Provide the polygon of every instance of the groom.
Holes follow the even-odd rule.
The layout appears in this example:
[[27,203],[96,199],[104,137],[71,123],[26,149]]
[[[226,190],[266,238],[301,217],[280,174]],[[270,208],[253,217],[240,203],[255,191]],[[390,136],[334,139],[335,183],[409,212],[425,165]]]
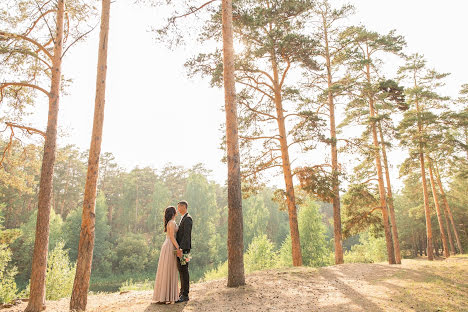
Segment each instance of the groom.
[[189,301],[189,280],[188,261],[185,265],[181,265],[180,260],[183,254],[189,253],[191,248],[191,239],[192,221],[192,217],[187,213],[188,205],[187,201],[183,201],[178,202],[177,208],[181,216],[182,216],[176,236],[176,240],[179,245],[179,249],[177,251],[177,255],[178,259],[177,264],[179,272],[181,287],[179,295],[180,295],[179,299],[177,303]]

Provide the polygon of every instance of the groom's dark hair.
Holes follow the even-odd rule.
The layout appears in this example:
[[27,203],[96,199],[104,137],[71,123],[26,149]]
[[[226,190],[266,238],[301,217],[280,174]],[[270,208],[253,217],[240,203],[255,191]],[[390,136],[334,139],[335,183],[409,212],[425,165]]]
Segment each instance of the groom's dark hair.
[[179,205],[184,205],[187,210],[188,208],[188,202],[185,200],[181,200],[183,201],[179,201],[178,204]]

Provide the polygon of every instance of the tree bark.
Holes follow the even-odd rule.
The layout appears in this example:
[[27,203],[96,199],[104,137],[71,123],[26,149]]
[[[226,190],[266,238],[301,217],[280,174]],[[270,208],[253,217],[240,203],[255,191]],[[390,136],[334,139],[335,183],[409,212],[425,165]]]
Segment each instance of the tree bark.
[[277,65],[274,53],[272,55],[272,65],[274,77],[274,98],[277,116],[277,121],[280,138],[279,138],[281,150],[282,162],[282,166],[286,190],[286,198],[288,210],[292,248],[292,260],[293,266],[302,266],[302,256],[298,226],[297,213],[293,180],[289,155],[289,149],[287,141],[287,135],[285,123],[285,119],[283,111],[281,89],[279,82],[279,77]]
[[[371,120],[371,129],[373,141],[373,145],[375,150],[375,160],[378,177],[378,180],[380,203],[385,235],[386,241],[387,253],[389,264],[395,264],[395,258],[394,251],[391,234],[387,209],[386,195],[384,182],[381,161],[379,144],[377,135],[376,124],[376,120]],[[373,119],[376,117],[374,105],[374,97],[371,93],[369,96],[369,108],[370,118]],[[370,68],[367,64],[367,81],[371,86]]]
[[223,73],[225,97],[226,127],[227,158],[228,168],[228,239],[227,243],[228,247],[228,278],[227,287],[234,287],[245,285],[245,281],[243,255],[243,224],[240,163],[237,111],[237,106],[235,86],[235,77],[233,37],[232,10],[232,0],[222,0],[222,23],[223,45]]
[[102,5],[100,35],[98,51],[98,57],[95,104],[94,117],[92,135],[90,146],[89,157],[83,204],[82,223],[81,228],[76,271],[72,294],[70,302],[70,310],[75,311],[86,311],[87,297],[91,272],[95,234],[95,208],[97,188],[97,183],[99,171],[99,163],[101,148],[104,117],[105,97],[107,65],[108,37],[109,32],[110,0],[102,0]]
[[[432,261],[434,259],[433,252],[433,244],[432,231],[430,211],[429,200],[427,186],[425,167],[424,153],[423,148],[423,144],[421,141],[419,144],[419,155],[421,174],[422,179],[423,193],[425,213],[426,226],[427,238],[427,252],[428,260]],[[418,99],[416,99],[416,103],[418,124],[418,132],[420,137],[422,137],[423,133],[422,123],[420,113],[421,113]]]
[[443,227],[442,216],[441,212],[435,184],[433,172],[432,163],[429,157],[428,158],[428,164],[429,170],[430,180],[432,191],[434,202],[436,209],[440,232],[443,248],[443,253],[446,258],[450,257],[447,240],[445,233],[445,231]]
[[338,156],[337,149],[337,141],[335,119],[335,110],[334,97],[331,90],[333,86],[332,75],[327,26],[326,19],[322,13],[322,19],[324,32],[326,64],[327,72],[328,100],[330,124],[331,154],[332,176],[333,200],[332,199],[333,207],[334,233],[335,261],[335,264],[340,264],[344,263],[342,243],[342,236],[341,213],[339,188],[340,184],[339,179]]
[[456,254],[456,250],[454,246],[453,239],[451,232],[449,223],[448,219],[448,215],[445,205],[443,208],[444,212],[443,217],[444,217],[445,227],[447,230],[447,238],[449,242],[450,252],[451,255],[455,255]]
[[[443,201],[444,201],[445,211],[449,218],[455,237],[460,254],[463,254],[463,251],[460,239],[458,234],[450,207],[445,193],[443,187],[442,183],[441,182],[440,175],[436,162],[436,169],[435,167],[436,172],[437,184],[438,182],[439,189],[441,193]],[[449,228],[448,231],[450,232]]]
[[61,71],[63,44],[65,5],[65,0],[57,0],[56,30],[56,34],[52,64],[51,88],[49,94],[49,105],[48,118],[41,172],[38,205],[35,242],[33,254],[30,287],[30,296],[28,305],[24,311],[31,312],[41,311],[45,305],[45,278],[47,266],[47,260],[49,240],[49,224],[53,185],[53,176],[56,153],[57,125],[58,119],[61,79]]
[[401,264],[401,254],[397,227],[393,202],[393,196],[390,178],[388,162],[386,151],[385,143],[382,128],[380,120],[378,124],[379,131],[381,142],[380,142],[382,150],[382,154],[385,171],[386,180],[387,188],[387,201],[390,214],[391,230],[392,230],[395,259],[396,264]]

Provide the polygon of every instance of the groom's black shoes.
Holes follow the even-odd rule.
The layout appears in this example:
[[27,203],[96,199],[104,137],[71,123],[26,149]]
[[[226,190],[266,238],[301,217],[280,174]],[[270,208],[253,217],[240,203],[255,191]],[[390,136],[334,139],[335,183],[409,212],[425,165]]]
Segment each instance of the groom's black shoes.
[[179,298],[180,299],[176,301],[176,303],[180,303],[189,301],[189,297],[181,295]]

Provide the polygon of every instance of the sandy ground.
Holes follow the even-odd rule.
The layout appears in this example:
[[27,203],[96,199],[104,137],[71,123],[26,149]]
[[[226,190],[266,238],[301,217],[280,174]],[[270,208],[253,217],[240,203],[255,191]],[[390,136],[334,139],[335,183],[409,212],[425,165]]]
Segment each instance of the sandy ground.
[[[246,285],[235,289],[225,287],[227,281],[221,280],[193,284],[190,293],[191,300],[186,304],[158,305],[151,304],[152,291],[134,291],[124,294],[90,295],[88,301],[88,311],[103,312],[154,312],[165,311],[169,312],[208,311],[328,311],[468,311],[468,256],[459,256],[432,262],[425,260],[403,260],[403,265],[373,264],[347,264],[316,269],[302,267],[279,270],[271,270],[253,273],[246,277]],[[48,302],[46,311],[68,311],[69,298]],[[1,310],[1,312],[23,311],[27,303]]]

